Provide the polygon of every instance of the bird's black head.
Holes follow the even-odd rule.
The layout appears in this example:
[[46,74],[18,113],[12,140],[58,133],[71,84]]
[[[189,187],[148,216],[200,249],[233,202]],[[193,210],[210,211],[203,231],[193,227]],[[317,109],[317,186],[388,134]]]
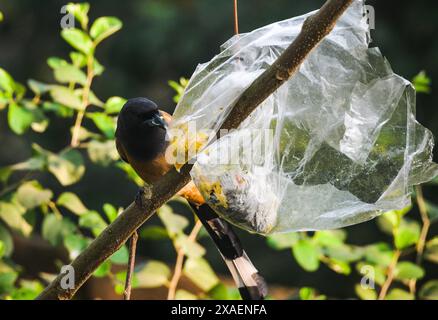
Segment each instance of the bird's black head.
[[165,137],[166,133],[167,125],[156,104],[152,101],[146,98],[134,98],[127,101],[119,113],[117,124],[116,137],[130,155],[138,160],[142,160],[147,161],[151,160],[164,151],[167,145]]

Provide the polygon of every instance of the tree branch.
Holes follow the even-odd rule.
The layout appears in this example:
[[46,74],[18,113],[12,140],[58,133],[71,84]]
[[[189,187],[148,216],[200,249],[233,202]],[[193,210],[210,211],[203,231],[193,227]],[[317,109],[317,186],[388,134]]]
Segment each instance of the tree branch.
[[[58,275],[46,289],[36,299],[71,299],[77,291],[92,274],[95,269],[123,245],[132,234],[160,207],[190,181],[191,164],[185,164],[178,173],[174,168],[153,185],[144,188],[143,193],[111,224],[70,264],[75,269],[75,287],[71,289],[65,289],[61,287],[62,274]],[[352,2],[354,0],[328,0],[317,13],[306,20],[300,33],[294,41],[274,63],[246,89],[234,106],[231,112],[220,129],[236,129],[249,115],[252,111],[295,73],[308,55],[333,28],[337,20]]]

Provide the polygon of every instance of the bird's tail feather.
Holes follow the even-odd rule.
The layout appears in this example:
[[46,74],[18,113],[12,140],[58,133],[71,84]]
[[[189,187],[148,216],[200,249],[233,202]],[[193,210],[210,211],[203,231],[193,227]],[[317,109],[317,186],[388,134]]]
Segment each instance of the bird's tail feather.
[[199,207],[192,204],[190,205],[210,235],[223,258],[238,288],[243,300],[262,300],[267,294],[267,286],[265,280],[258,272],[242,247],[240,241],[229,223],[219,218],[215,212],[206,204]]

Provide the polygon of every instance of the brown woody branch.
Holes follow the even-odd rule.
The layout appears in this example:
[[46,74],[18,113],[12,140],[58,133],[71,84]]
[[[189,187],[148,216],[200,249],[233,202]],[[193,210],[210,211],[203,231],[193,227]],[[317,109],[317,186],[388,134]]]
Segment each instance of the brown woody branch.
[[[75,287],[71,289],[63,289],[60,284],[64,275],[60,273],[36,299],[71,299],[77,291],[92,274],[95,269],[121,247],[134,232],[147,220],[153,215],[155,211],[173,196],[190,181],[190,171],[193,165],[185,164],[178,173],[175,169],[170,171],[161,179],[153,185],[146,187],[133,203],[88,246],[71,264],[75,272]],[[339,18],[353,0],[327,0],[318,12],[306,20],[299,35],[277,60],[260,76],[245,91],[238,100],[230,114],[223,124],[221,129],[234,129],[249,116],[252,111],[295,73],[305,59],[324,37],[330,33]]]

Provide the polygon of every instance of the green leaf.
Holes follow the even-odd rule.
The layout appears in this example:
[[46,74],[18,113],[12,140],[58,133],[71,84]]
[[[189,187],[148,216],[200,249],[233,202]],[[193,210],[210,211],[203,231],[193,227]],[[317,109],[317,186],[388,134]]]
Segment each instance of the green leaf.
[[198,299],[197,296],[190,292],[183,289],[178,289],[175,294],[175,300],[196,300]]
[[101,17],[97,19],[96,19],[92,26],[90,30],[90,34],[93,39],[94,39],[95,43],[99,43],[100,42],[114,33],[121,29],[122,25],[122,23],[118,18],[114,17]]
[[64,186],[70,185],[75,183],[81,179],[85,171],[85,165],[84,167],[82,156],[78,150],[72,149],[65,149],[58,155],[49,153],[48,160],[48,169],[51,173],[55,175],[59,182]]
[[86,30],[88,25],[89,17],[88,19],[88,14],[90,7],[89,3],[84,2],[86,3],[69,3],[67,6],[67,12],[71,13],[79,22],[81,25],[82,29]]
[[82,85],[85,86],[87,81],[87,78],[84,72],[77,67],[73,65],[69,64],[66,64],[55,69],[54,71],[54,75],[56,80],[61,83],[77,83]]
[[100,264],[98,268],[94,271],[93,276],[100,278],[107,276],[109,273],[110,275],[111,267],[111,262],[108,260],[107,260]]
[[147,226],[140,230],[140,237],[141,237],[148,240],[159,240],[168,239],[169,237],[167,230],[160,226]]
[[423,269],[415,264],[410,262],[399,262],[396,267],[395,270],[395,278],[401,280],[419,279],[423,278],[425,273]]
[[426,247],[425,254],[424,253],[425,259],[438,264],[438,236],[433,238],[426,243]]
[[173,237],[180,233],[189,225],[189,221],[184,217],[180,215],[174,213],[172,209],[169,205],[165,204],[158,210],[158,215],[165,227],[170,236]]
[[195,284],[201,289],[206,292],[210,290],[219,283],[219,280],[209,264],[205,259],[201,258],[188,258],[184,265],[183,271],[186,276]]
[[375,290],[370,288],[365,288],[363,287],[359,284],[358,283],[355,287],[355,291],[358,297],[362,300],[377,300],[377,294]]
[[3,246],[2,253],[0,256],[0,260],[2,256],[7,257],[8,257],[12,254],[14,246],[12,237],[10,233],[4,225],[0,222],[0,241]]
[[20,280],[20,288],[17,289],[12,291],[11,295],[11,299],[16,300],[33,300],[42,292],[44,288],[42,284],[38,281]]
[[23,215],[25,212],[25,208],[20,205],[21,204],[10,202],[12,203],[6,202],[0,202],[0,218],[11,228],[20,232],[25,236],[29,236],[32,231],[32,226],[24,219]]
[[92,119],[97,128],[109,139],[114,139],[115,131],[116,126],[115,119],[104,113],[98,112],[94,112],[92,113],[88,113],[87,116],[88,118]]
[[338,247],[344,245],[344,241],[346,237],[346,235],[344,231],[340,230],[327,230],[325,231],[317,231],[313,237],[316,242],[322,246],[331,247]]
[[99,164],[103,166],[107,166],[116,161],[120,159],[120,157],[116,148],[114,140],[109,140],[102,142],[95,140],[93,140],[88,143],[87,148],[88,155],[91,161],[95,163]]
[[31,111],[24,107],[20,106],[15,103],[11,103],[9,106],[8,116],[8,120],[9,126],[14,133],[20,135],[27,131],[31,125],[34,120],[34,115]]
[[377,243],[375,244],[366,246],[365,249],[365,258],[367,262],[380,266],[384,267],[388,267],[390,264],[392,260],[394,252],[392,250],[390,246],[386,243]]
[[131,166],[131,165],[125,162],[120,161],[116,163],[116,167],[120,168],[120,169],[126,173],[127,178],[134,182],[137,186],[143,186],[144,182],[143,181],[138,175],[135,171]]
[[341,274],[348,275],[351,273],[351,269],[350,265],[346,262],[338,260],[331,258],[330,257],[327,263],[328,267],[337,273]]
[[50,242],[53,246],[57,246],[63,243],[64,238],[73,233],[76,228],[74,224],[70,221],[68,219],[59,217],[54,214],[47,214],[43,221],[42,228],[42,234],[43,238]]
[[299,296],[300,300],[325,300],[326,298],[326,296],[322,295],[317,295],[315,289],[308,287],[304,287],[299,290]]
[[138,283],[138,287],[147,288],[154,288],[162,286],[168,283],[171,273],[171,272],[168,266],[160,261],[150,260],[140,271],[136,272],[136,275]]
[[103,73],[105,69],[103,65],[102,66],[96,58],[93,61],[93,71],[95,76],[99,76]]
[[118,114],[122,108],[123,106],[127,101],[126,99],[116,96],[112,97],[110,97],[106,102],[104,106],[106,114]]
[[208,291],[208,295],[211,299],[216,300],[240,300],[242,299],[239,292],[237,288],[232,288],[228,287],[221,283],[218,283],[218,284]]
[[394,237],[395,246],[401,250],[406,248],[412,245],[416,244],[420,236],[420,227],[418,223],[414,221],[410,222],[406,220],[402,220],[400,225],[395,232]]
[[430,93],[431,89],[430,84],[431,86],[431,81],[429,77],[427,76],[425,71],[421,71],[419,74],[414,77],[412,81],[415,88],[418,93]]
[[315,272],[319,267],[320,262],[319,261],[320,252],[319,251],[319,247],[314,243],[309,240],[305,239],[301,239],[293,246],[292,251],[295,258],[298,264],[305,270],[309,272]]
[[41,205],[49,203],[53,195],[52,191],[48,189],[43,189],[39,182],[33,180],[25,183],[20,186],[17,191],[17,199],[24,208],[28,209],[32,209]]
[[296,233],[280,233],[278,234],[274,234],[267,237],[267,244],[272,248],[276,250],[288,249],[295,245],[299,238],[298,234]]
[[421,299],[428,300],[438,300],[438,280],[433,280],[429,281],[425,284],[423,286],[419,292],[419,296]]
[[47,60],[47,62],[48,66],[52,68],[52,69],[56,69],[63,66],[68,65],[68,62],[65,60],[61,58],[57,57],[49,57]]
[[7,71],[2,68],[0,68],[0,90],[2,90],[10,94],[12,94],[15,90],[16,85],[15,82],[11,76]]
[[117,218],[118,214],[118,212],[116,208],[110,204],[109,203],[105,203],[103,206],[103,210],[105,214],[110,222],[111,223]]
[[107,224],[99,214],[98,212],[94,211],[88,211],[88,212],[81,215],[79,219],[79,225],[82,227],[88,228],[92,231],[93,235],[97,237],[107,226]]
[[391,290],[386,297],[385,300],[414,300],[415,298],[412,294],[404,290],[396,288]]
[[47,111],[52,112],[58,116],[63,118],[67,118],[71,117],[75,114],[74,113],[73,109],[70,108],[58,103],[45,101],[43,104],[43,110]]
[[128,250],[126,246],[123,246],[118,250],[110,257],[110,261],[115,264],[121,264],[123,265],[128,263],[129,255],[129,254]]
[[81,215],[89,211],[77,195],[71,192],[64,192],[59,196],[57,200],[57,204],[66,208],[77,215]]
[[14,288],[14,284],[16,281],[18,277],[18,273],[13,271],[11,272],[0,273],[0,295],[11,292]]
[[77,95],[76,96],[75,92],[66,87],[60,86],[52,86],[50,90],[50,93],[54,101],[60,104],[76,110],[83,110],[84,108],[81,98]]
[[61,34],[62,38],[74,48],[78,50],[86,55],[92,54],[93,50],[93,43],[89,36],[84,32],[78,29],[74,28],[71,28],[67,29],[62,29]]
[[4,19],[4,15],[0,10],[0,21],[1,23]]
[[75,259],[89,244],[91,242],[90,239],[83,237],[85,236],[74,234],[69,234],[65,236],[64,241],[64,245],[68,251],[69,252],[69,256],[71,260]]
[[51,85],[47,84],[31,79],[30,78],[27,82],[28,85],[33,92],[37,95],[41,95],[49,91],[51,87]]
[[175,242],[177,248],[181,248],[181,249],[187,257],[192,258],[197,258],[202,257],[205,253],[206,252],[204,248],[200,244],[195,241],[191,241],[185,234],[179,234],[176,239]]
[[426,206],[427,210],[427,213],[431,222],[433,223],[437,221],[438,221],[438,206],[431,202],[427,201],[425,201]]

